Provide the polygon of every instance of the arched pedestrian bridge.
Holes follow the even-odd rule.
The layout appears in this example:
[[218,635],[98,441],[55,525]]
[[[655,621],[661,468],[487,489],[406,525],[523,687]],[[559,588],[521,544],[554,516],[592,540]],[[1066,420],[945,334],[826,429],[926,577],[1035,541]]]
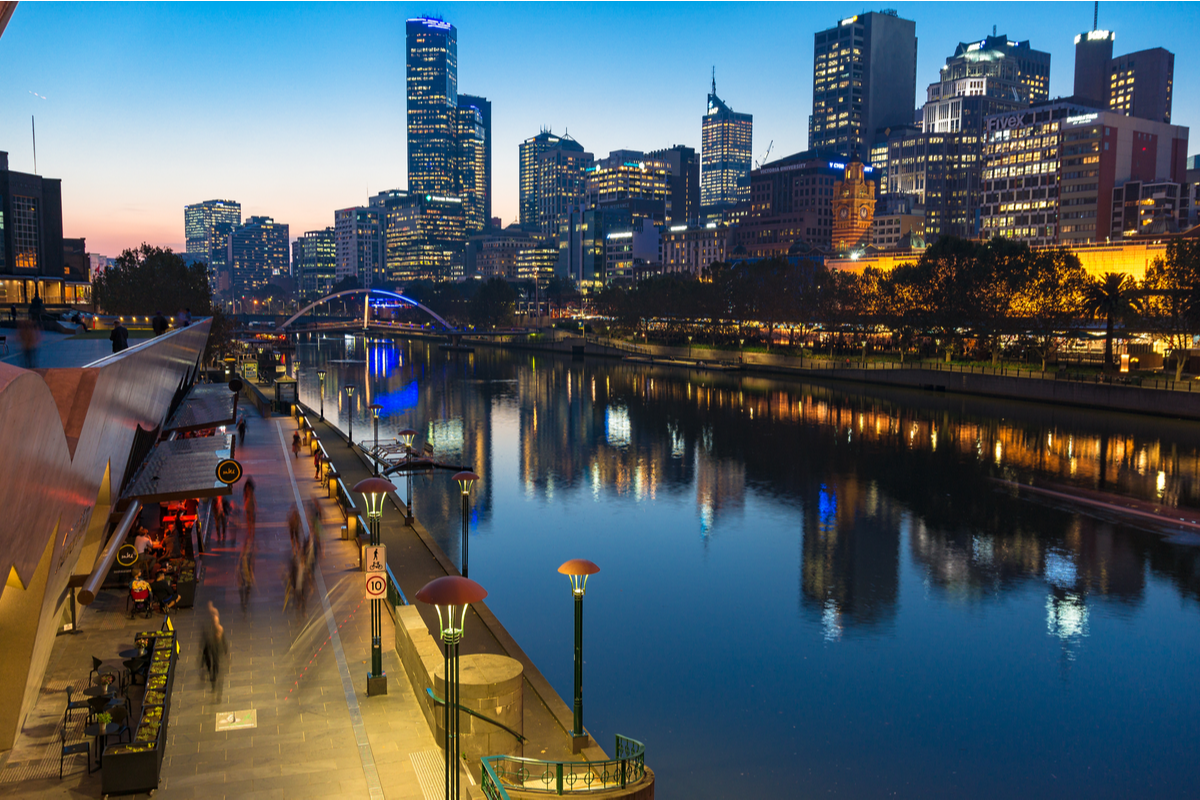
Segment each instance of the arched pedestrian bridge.
[[[295,322],[317,306],[340,297],[359,294],[374,295],[396,299],[412,307],[419,309],[429,315],[448,333],[465,333],[458,330],[442,317],[421,303],[398,293],[380,289],[373,289],[360,288],[336,292],[321,298],[303,308],[283,323],[276,330],[288,331]],[[370,303],[368,297],[368,302],[364,303],[364,312],[362,328],[366,329],[370,323]]]

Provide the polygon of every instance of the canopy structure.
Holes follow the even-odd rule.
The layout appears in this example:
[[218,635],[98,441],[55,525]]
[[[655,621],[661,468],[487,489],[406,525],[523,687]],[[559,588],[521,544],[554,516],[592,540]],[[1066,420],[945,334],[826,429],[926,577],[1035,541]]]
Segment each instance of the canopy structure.
[[122,497],[140,500],[143,505],[181,499],[208,497],[231,494],[232,487],[217,480],[216,469],[218,462],[231,456],[232,433],[217,436],[186,439],[161,442],[153,448],[125,491]]
[[236,420],[238,394],[230,390],[228,384],[195,384],[170,419],[163,427],[163,433],[192,431],[234,424]]

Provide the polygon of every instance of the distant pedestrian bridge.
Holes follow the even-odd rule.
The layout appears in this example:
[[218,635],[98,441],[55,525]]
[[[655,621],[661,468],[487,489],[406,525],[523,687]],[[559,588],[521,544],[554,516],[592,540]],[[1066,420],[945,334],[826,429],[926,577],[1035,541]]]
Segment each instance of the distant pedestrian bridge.
[[[360,288],[336,292],[323,297],[303,308],[283,323],[276,329],[285,331],[292,327],[294,323],[313,309],[318,306],[340,297],[359,294],[372,295],[398,300],[402,303],[418,309],[429,315],[444,329],[448,332],[457,333],[455,327],[438,314],[419,302],[402,294],[380,289],[370,289]],[[365,330],[370,325],[370,301],[364,303],[364,312],[362,326]]]

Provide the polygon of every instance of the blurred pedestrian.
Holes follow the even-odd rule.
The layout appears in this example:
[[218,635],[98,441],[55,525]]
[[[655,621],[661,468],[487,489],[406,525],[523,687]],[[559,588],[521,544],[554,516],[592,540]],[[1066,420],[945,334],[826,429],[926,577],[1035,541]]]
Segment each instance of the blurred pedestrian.
[[250,539],[245,539],[239,555],[238,572],[239,594],[243,612],[246,611],[255,580],[254,567],[255,549]]
[[224,542],[226,533],[227,521],[227,511],[224,497],[216,497],[214,503],[213,512],[216,531],[218,541]]
[[220,677],[223,664],[229,653],[229,643],[223,627],[220,622],[219,612],[210,600],[207,605],[209,616],[204,635],[202,662],[218,702],[221,698],[223,686]]
[[16,322],[17,318],[17,306],[13,303],[10,308],[10,321]]
[[292,448],[295,458],[299,458],[301,447],[301,437],[299,431],[294,431],[292,439]]
[[128,331],[119,318],[114,327],[110,333],[110,340],[112,343],[112,352],[117,353],[122,351],[128,347]]
[[36,369],[36,362],[37,352],[40,340],[40,333],[36,325],[32,321],[24,320],[18,324],[18,333],[23,355],[23,364],[26,369]]
[[256,515],[256,484],[252,478],[248,477],[243,488],[243,502],[246,521],[248,540],[252,543],[255,537]]
[[244,445],[247,424],[244,416],[239,419],[237,426],[236,425],[239,438],[239,446]]
[[321,478],[322,454],[320,449],[317,449],[314,454],[314,461],[315,469],[314,480],[320,480]]
[[29,305],[29,314],[30,320],[39,325],[41,324],[41,318],[44,305],[42,300],[35,289],[35,294]]
[[156,315],[152,318],[152,327],[155,336],[159,336],[164,334],[168,330],[169,324],[166,318],[161,311],[156,311]]

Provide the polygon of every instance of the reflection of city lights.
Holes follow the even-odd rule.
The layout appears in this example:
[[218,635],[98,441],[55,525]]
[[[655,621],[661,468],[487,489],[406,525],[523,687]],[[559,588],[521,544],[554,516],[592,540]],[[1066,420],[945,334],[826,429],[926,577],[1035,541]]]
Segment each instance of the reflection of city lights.
[[997,441],[995,444],[994,455],[994,460],[996,465],[1000,465],[1002,460],[1003,450],[1001,442]]
[[631,429],[627,407],[622,406],[608,406],[605,413],[606,435],[607,441],[610,446],[619,447],[629,446]]
[[1074,593],[1068,593],[1060,600],[1052,594],[1047,596],[1046,605],[1048,634],[1064,640],[1071,639],[1088,635],[1089,612],[1083,597]]
[[700,523],[702,535],[706,536],[711,531],[714,518],[714,511],[711,496],[705,495],[700,506]]
[[841,620],[841,615],[836,603],[833,599],[827,599],[824,604],[822,612],[822,628],[825,641],[838,641],[842,638],[843,628]]
[[1156,480],[1156,489],[1159,496],[1161,497],[1165,491],[1166,485],[1166,473],[1163,471],[1159,471]]
[[1043,571],[1045,578],[1051,583],[1062,588],[1073,587],[1076,581],[1077,573],[1075,564],[1065,555],[1051,550],[1045,557]]

